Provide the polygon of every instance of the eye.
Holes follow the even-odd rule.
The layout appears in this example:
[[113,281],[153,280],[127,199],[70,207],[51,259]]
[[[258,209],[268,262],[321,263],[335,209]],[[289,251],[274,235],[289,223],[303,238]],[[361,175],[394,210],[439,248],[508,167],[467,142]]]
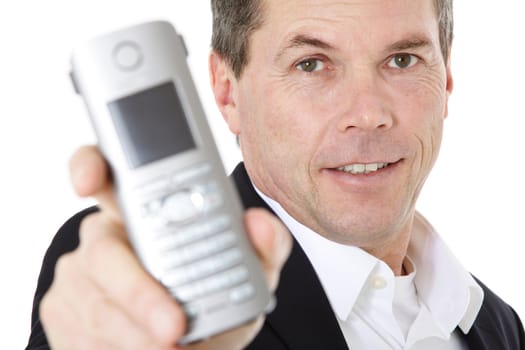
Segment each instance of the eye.
[[325,66],[325,64],[322,60],[315,58],[308,58],[298,63],[295,67],[300,70],[309,73],[322,70]]
[[405,53],[399,53],[401,54],[396,54],[392,56],[387,65],[391,68],[400,69],[405,69],[410,67],[416,64],[419,60],[419,58],[411,54]]

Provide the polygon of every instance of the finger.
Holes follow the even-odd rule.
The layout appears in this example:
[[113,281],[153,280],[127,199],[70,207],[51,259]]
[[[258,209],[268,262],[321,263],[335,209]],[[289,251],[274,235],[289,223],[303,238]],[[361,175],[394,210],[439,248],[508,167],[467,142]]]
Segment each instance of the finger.
[[113,222],[101,213],[95,213],[84,219],[81,229],[81,252],[83,260],[90,277],[109,299],[128,313],[130,317],[147,330],[164,345],[174,344],[184,334],[186,326],[185,316],[181,308],[174,300],[165,288],[147,273],[132,250],[126,237],[123,227]]
[[57,286],[57,282],[63,278],[63,270],[58,268],[61,262],[66,256],[64,255],[57,264],[57,268],[55,272],[54,280],[51,286],[44,296],[39,307],[39,311],[43,329],[45,330],[46,337],[49,344],[52,349],[66,349],[73,348],[76,340],[80,339],[79,332],[79,328],[72,327],[72,325],[78,325],[78,319],[71,309],[65,306],[64,299],[58,296],[59,294]]
[[[126,349],[130,350],[152,348],[156,341],[123,311],[108,299],[97,286],[90,281],[83,272],[79,263],[78,254],[70,254],[59,259],[56,271],[55,280],[57,281],[46,296],[41,308],[46,320],[51,318],[53,326],[48,327],[48,338],[53,349]],[[54,334],[54,329],[60,329],[60,334]]]
[[78,307],[82,322],[85,326],[85,332],[89,339],[94,339],[113,348],[118,349],[139,350],[153,348],[153,344],[160,348],[160,344],[164,345],[162,340],[158,340],[152,334],[134,319],[123,309],[101,291],[99,287],[94,285],[89,279],[81,281],[78,285],[83,287],[82,296],[82,303]]
[[69,163],[70,178],[74,189],[77,194],[82,197],[94,197],[97,199],[99,206],[115,219],[121,222],[121,217],[119,213],[113,191],[110,171],[108,165],[97,146],[85,146],[78,149],[71,157]]
[[[82,322],[79,312],[79,307],[84,306],[86,291],[89,295],[89,289],[85,288],[82,283],[78,283],[79,279],[78,270],[71,267],[73,253],[64,255],[58,260],[53,283],[43,298],[40,305],[40,316],[50,348],[57,350],[76,349],[80,350],[95,349],[109,349],[108,345],[101,341],[87,335],[87,327]],[[74,283],[69,283],[65,289],[64,279]],[[71,294],[76,295],[72,302]],[[82,300],[77,297],[82,295]],[[79,287],[82,288],[78,294]]]
[[266,274],[270,288],[274,290],[277,285],[281,269],[289,255],[291,250],[292,242],[291,237],[288,231],[281,221],[264,209],[251,209],[246,212],[245,219],[245,224],[252,243],[258,255],[261,260],[262,266]]
[[70,176],[74,189],[78,195],[84,197],[91,196],[98,192],[102,189],[106,187],[109,181],[109,172],[105,161],[102,155],[96,146],[83,146],[74,152],[69,161]]

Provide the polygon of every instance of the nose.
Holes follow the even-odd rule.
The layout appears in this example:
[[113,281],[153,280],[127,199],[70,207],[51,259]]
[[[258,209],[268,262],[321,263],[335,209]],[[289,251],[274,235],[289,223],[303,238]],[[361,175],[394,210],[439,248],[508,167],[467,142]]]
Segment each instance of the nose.
[[344,132],[350,129],[358,129],[366,131],[377,130],[385,130],[390,129],[393,125],[394,121],[391,109],[389,107],[389,96],[383,89],[379,80],[372,77],[358,80],[356,79],[347,83],[342,96],[343,104],[343,109],[338,119],[338,123],[337,127],[339,131]]

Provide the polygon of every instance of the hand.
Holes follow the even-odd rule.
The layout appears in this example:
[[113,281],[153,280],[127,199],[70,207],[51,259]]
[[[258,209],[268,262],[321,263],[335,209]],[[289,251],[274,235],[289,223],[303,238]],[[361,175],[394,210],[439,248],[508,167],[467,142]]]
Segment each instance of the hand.
[[[114,197],[106,163],[96,147],[85,147],[78,150],[70,160],[70,170],[73,187],[80,196],[95,196],[102,210],[85,218],[80,229],[80,244],[76,250],[59,258],[53,283],[41,303],[40,313],[42,322],[52,349],[181,349],[176,344],[185,331],[186,325],[185,316],[181,308],[162,286],[147,273],[139,262],[128,241],[122,219]],[[268,283],[272,291],[276,288],[280,271],[291,249],[291,240],[287,231],[281,222],[264,210],[253,209],[246,212],[245,223],[250,238],[263,266]],[[202,342],[188,346],[183,349],[241,349],[251,341],[261,327],[263,320],[263,315],[255,321]]]

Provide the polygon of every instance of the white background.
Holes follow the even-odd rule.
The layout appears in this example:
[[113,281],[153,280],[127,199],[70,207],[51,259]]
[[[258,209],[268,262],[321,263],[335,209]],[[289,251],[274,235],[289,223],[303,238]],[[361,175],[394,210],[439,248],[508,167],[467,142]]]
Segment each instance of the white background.
[[[92,202],[77,199],[68,184],[67,163],[70,154],[80,145],[95,141],[81,101],[73,92],[67,75],[69,54],[75,44],[99,33],[144,20],[165,19],[171,20],[185,37],[190,53],[190,65],[210,120],[216,132],[227,169],[231,170],[239,158],[233,139],[228,133],[216,108],[208,84],[207,59],[211,18],[208,1],[72,1],[51,0],[47,1],[12,1],[0,9],[0,276],[0,349],[19,349],[24,347],[29,333],[32,298],[43,254],[56,230],[68,217]],[[522,244],[525,231],[523,226],[525,189],[523,169],[525,144],[524,82],[525,74],[523,35],[525,27],[521,2],[509,0],[484,1],[455,1],[456,35],[453,57],[455,88],[450,104],[450,116],[446,123],[444,143],[439,161],[421,197],[419,208],[433,223],[466,266],[525,317],[524,253]]]

